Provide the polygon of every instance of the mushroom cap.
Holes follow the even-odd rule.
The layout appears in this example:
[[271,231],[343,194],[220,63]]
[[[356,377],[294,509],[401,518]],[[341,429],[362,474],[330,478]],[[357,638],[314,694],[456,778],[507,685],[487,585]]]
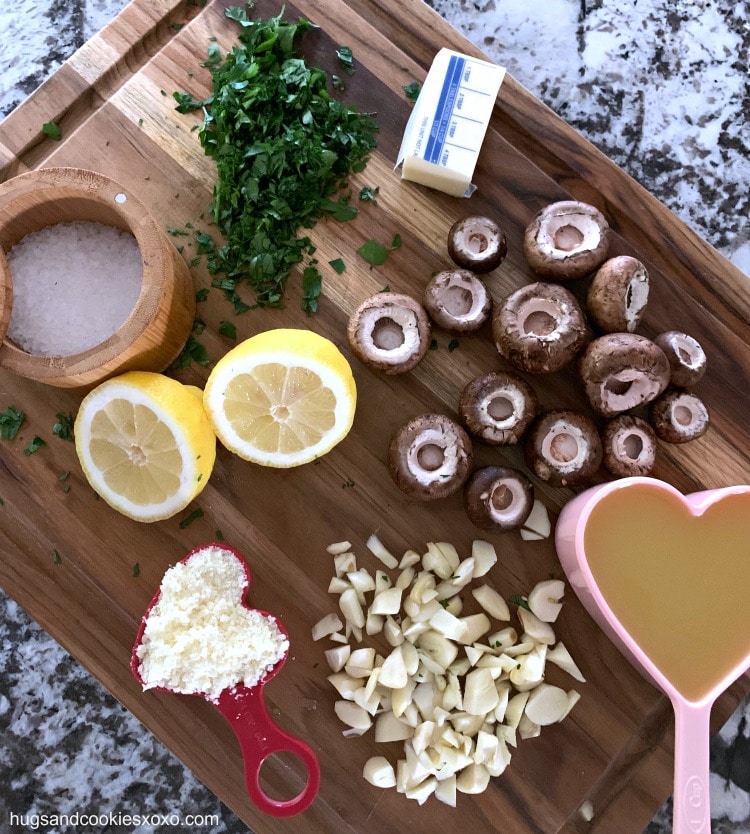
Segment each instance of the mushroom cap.
[[489,465],[474,470],[465,484],[463,493],[465,510],[472,523],[479,528],[504,532],[519,529],[530,515],[534,501],[534,490],[530,480],[523,472],[512,468]]
[[647,304],[649,292],[649,275],[642,262],[631,256],[623,255],[610,258],[605,261],[595,274],[588,289],[586,305],[590,320],[604,332],[633,332],[639,324]]
[[657,440],[654,430],[647,421],[637,416],[622,414],[608,421],[602,433],[603,461],[605,468],[616,477],[647,476],[653,470],[656,460]]
[[423,358],[429,348],[431,335],[431,325],[426,312],[420,303],[409,295],[392,292],[382,292],[365,299],[350,316],[347,329],[347,336],[352,353],[364,363],[376,370],[391,374],[405,373],[415,367]]
[[590,481],[598,470],[602,460],[602,448],[601,439],[593,420],[584,413],[570,410],[556,409],[544,412],[537,417],[527,434],[524,446],[524,454],[527,466],[536,476],[552,486],[575,486]]
[[463,422],[470,433],[480,438],[489,445],[511,445],[519,441],[538,412],[538,398],[533,388],[519,375],[508,372],[499,371],[486,373],[471,380],[462,390],[459,401],[459,412]]
[[611,417],[653,400],[663,392],[669,383],[670,373],[669,363],[662,350],[652,341],[643,336],[631,333],[614,333],[601,336],[591,341],[583,351],[579,364],[579,371],[585,392],[594,411],[603,417]]
[[539,374],[557,371],[572,361],[588,342],[589,332],[582,309],[571,292],[559,284],[536,282],[524,286],[508,295],[494,310],[492,325],[493,338],[499,353],[517,368],[528,373]]
[[442,271],[433,276],[426,286],[423,296],[423,306],[434,323],[448,332],[465,333],[477,331],[489,318],[492,306],[492,298],[483,281],[467,268]]
[[702,436],[707,432],[710,424],[710,416],[707,408],[702,399],[687,389],[670,387],[650,405],[649,418],[657,436],[666,442],[677,444],[684,443]]
[[670,381],[673,386],[680,387],[689,387],[696,384],[704,375],[707,365],[706,355],[701,345],[694,337],[680,331],[670,330],[655,336],[654,341],[664,352],[670,365]]
[[578,201],[568,200],[553,203],[540,210],[525,229],[523,247],[527,262],[533,271],[542,276],[563,280],[583,277],[601,265],[606,258],[610,243],[611,231],[608,222],[602,213],[592,205]]
[[470,473],[473,456],[472,443],[467,433],[456,421],[443,414],[428,413],[414,417],[396,431],[391,441],[388,454],[389,471],[396,485],[409,496],[426,501],[444,498],[462,487]]
[[505,234],[495,221],[484,216],[472,215],[457,220],[449,229],[447,246],[449,255],[456,265],[479,274],[487,273],[498,267],[507,254],[507,244]]

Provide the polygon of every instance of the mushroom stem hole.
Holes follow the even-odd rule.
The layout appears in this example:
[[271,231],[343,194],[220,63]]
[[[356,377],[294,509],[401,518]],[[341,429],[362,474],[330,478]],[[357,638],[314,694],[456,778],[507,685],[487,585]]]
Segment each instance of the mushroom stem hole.
[[491,503],[493,508],[500,512],[507,510],[513,505],[514,499],[514,495],[513,491],[506,483],[501,481],[494,486],[491,495]]
[[440,468],[443,464],[445,460],[445,452],[443,448],[435,443],[426,443],[420,447],[417,453],[417,463],[426,471],[434,471]]
[[555,231],[554,238],[554,244],[557,249],[563,251],[572,251],[580,247],[584,240],[584,235],[577,227],[570,225],[563,225]]
[[372,330],[372,340],[374,345],[381,350],[394,350],[402,346],[405,340],[404,332],[402,326],[389,317],[385,316],[376,321]]
[[637,461],[640,457],[643,451],[644,446],[642,437],[636,433],[629,433],[623,438],[622,447],[625,454],[630,460]]
[[467,235],[466,242],[467,249],[473,253],[482,253],[488,248],[489,244],[487,236],[479,232],[472,232]]
[[574,436],[566,432],[560,432],[551,439],[549,446],[549,452],[555,461],[566,463],[572,461],[578,456],[579,452],[578,442]]
[[673,411],[673,418],[675,422],[682,426],[690,426],[693,421],[693,414],[691,410],[688,406],[677,404]]
[[506,420],[513,415],[515,410],[512,401],[508,396],[500,394],[492,398],[487,407],[487,412],[491,418],[497,421],[502,421]]
[[447,288],[443,296],[443,306],[447,312],[456,317],[465,315],[471,311],[473,304],[473,294],[468,290],[459,286],[454,285]]
[[621,380],[614,376],[612,376],[606,380],[604,387],[605,391],[618,396],[623,396],[629,391],[633,383],[633,380]]
[[523,327],[526,334],[544,336],[551,334],[556,329],[556,322],[553,316],[542,310],[531,313],[524,321]]

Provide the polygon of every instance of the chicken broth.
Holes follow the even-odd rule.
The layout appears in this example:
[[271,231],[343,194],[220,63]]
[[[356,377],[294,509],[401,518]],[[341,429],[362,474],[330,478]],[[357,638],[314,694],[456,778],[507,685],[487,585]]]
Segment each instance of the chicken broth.
[[728,685],[731,671],[750,658],[750,606],[746,603],[750,584],[750,493],[729,495],[709,507],[701,517],[694,517],[677,497],[657,487],[646,485],[613,491],[595,505],[585,525],[584,544],[588,564],[601,593],[619,621],[663,675],[685,699],[697,702],[722,682]]

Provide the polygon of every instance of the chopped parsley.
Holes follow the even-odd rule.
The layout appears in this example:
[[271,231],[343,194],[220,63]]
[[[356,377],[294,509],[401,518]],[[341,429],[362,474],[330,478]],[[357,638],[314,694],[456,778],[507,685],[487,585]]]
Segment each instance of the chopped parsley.
[[53,426],[52,429],[53,434],[63,440],[73,441],[73,427],[74,423],[72,413],[56,413],[56,421]]
[[373,266],[379,266],[385,263],[389,254],[389,250],[376,240],[371,239],[362,244],[357,251],[366,262]]
[[525,609],[530,610],[529,605],[527,599],[523,596],[519,594],[515,594],[510,597],[509,602],[517,606]]
[[338,258],[333,260],[329,261],[329,264],[335,272],[339,275],[343,274],[346,269],[345,262],[340,258]]
[[417,81],[413,81],[403,87],[403,90],[407,98],[412,102],[416,102],[420,92],[421,88],[421,84]]
[[361,201],[367,201],[371,202],[377,206],[377,196],[379,192],[379,187],[372,188],[368,187],[363,187],[360,191],[359,197]]
[[54,548],[53,553],[52,560],[54,564],[59,564],[62,562],[62,558],[58,550]]
[[351,48],[347,46],[340,46],[335,52],[340,63],[344,66],[346,71],[350,73],[354,72],[354,65],[353,54]]
[[318,298],[321,292],[322,286],[322,276],[314,263],[304,268],[302,277],[303,287],[303,297],[302,308],[307,315],[317,312],[318,306]]
[[140,566],[138,562],[135,562],[132,568],[132,575],[137,578],[140,574]]
[[[209,213],[224,241],[218,244],[206,231],[196,234],[199,254],[205,254],[207,269],[236,307],[240,284],[248,283],[254,292],[255,306],[281,307],[290,270],[315,252],[313,243],[298,230],[312,227],[322,216],[348,220],[357,211],[336,196],[352,173],[363,171],[375,143],[377,126],[372,117],[335,100],[327,90],[328,77],[325,71],[310,65],[295,53],[295,38],[316,27],[304,17],[293,23],[283,19],[283,13],[267,20],[250,20],[244,7],[230,7],[224,14],[238,24],[237,42],[222,59],[213,43],[207,64],[212,76],[212,92],[200,105],[204,116],[197,133],[204,153],[216,162],[217,178]],[[317,307],[317,289],[309,274],[302,308],[309,313]],[[177,96],[178,108],[189,103],[186,92]],[[347,53],[343,47],[337,54],[346,63]]]
[[11,405],[6,408],[3,412],[0,412],[0,438],[3,440],[14,440],[16,437],[25,419],[25,413]]
[[186,528],[196,520],[204,516],[203,510],[199,508],[196,508],[186,516],[179,522],[179,528],[182,529]]
[[218,332],[222,335],[233,340],[237,340],[237,335],[236,326],[231,322],[224,320],[219,323]]
[[62,132],[57,123],[53,121],[50,121],[43,124],[42,129],[42,133],[47,137],[55,141],[60,141],[62,137]]
[[46,445],[44,439],[38,436],[34,436],[27,446],[24,450],[24,454],[27,456],[30,456]]

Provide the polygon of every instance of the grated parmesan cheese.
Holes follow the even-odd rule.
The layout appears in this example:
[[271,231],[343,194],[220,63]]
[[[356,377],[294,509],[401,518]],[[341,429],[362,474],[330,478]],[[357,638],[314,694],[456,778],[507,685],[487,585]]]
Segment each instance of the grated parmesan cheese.
[[240,684],[251,687],[259,683],[288,650],[289,643],[273,618],[242,606],[242,599],[247,587],[247,577],[242,564],[232,551],[211,545],[168,569],[163,577],[158,601],[149,613],[137,654],[144,689],[162,687],[181,694],[199,694],[215,702],[223,690],[233,688]]

